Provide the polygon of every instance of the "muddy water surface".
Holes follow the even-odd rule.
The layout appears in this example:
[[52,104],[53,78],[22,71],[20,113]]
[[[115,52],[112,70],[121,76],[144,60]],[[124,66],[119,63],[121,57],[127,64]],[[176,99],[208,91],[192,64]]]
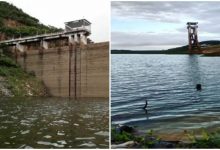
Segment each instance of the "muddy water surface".
[[108,114],[108,100],[98,99],[75,100],[71,99],[59,98],[0,98],[0,148],[109,148],[109,127]]

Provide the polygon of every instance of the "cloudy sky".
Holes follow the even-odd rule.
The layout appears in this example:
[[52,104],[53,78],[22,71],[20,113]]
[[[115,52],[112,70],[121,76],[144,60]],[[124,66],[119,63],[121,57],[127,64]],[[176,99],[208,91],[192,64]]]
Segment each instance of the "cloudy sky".
[[219,15],[220,11],[220,2],[155,2],[132,1],[128,2],[117,1],[113,1],[111,4],[111,48],[115,49],[152,50],[165,49],[184,45],[188,44],[188,38],[186,26],[186,22],[198,22],[198,31],[199,41],[210,40],[220,40],[220,19]]
[[110,26],[109,18],[110,8],[109,6],[110,4],[108,0],[5,0],[20,8],[25,12],[34,17],[40,20],[40,22],[46,25],[52,25],[56,27],[63,28],[64,28],[64,22],[80,19],[84,18],[88,20],[92,23],[91,28],[92,26],[92,30],[91,39],[96,42],[105,41],[109,41],[109,24]]

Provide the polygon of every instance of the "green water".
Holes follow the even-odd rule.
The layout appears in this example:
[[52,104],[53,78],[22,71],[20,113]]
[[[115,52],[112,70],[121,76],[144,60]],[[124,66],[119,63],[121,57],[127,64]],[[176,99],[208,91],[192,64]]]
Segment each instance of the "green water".
[[108,100],[98,99],[75,100],[71,99],[59,98],[0,98],[0,148],[109,148],[109,135]]

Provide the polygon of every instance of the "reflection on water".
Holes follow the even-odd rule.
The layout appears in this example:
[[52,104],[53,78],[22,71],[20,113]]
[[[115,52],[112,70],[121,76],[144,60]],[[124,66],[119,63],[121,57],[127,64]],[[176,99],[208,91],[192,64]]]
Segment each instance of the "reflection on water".
[[0,148],[109,148],[108,107],[108,100],[75,100],[60,98],[0,98]]
[[[205,57],[182,55],[112,55],[112,77],[111,90],[112,124],[122,124],[135,125],[144,130],[149,129],[153,129],[157,131],[173,132],[185,129],[193,129],[202,127],[209,128],[217,128],[220,124],[220,103],[219,99],[220,95],[220,82],[219,78],[220,72],[220,59],[216,57]],[[196,91],[195,87],[198,83],[202,84],[203,88],[202,92]],[[147,112],[142,109],[147,99],[148,101],[148,110]]]

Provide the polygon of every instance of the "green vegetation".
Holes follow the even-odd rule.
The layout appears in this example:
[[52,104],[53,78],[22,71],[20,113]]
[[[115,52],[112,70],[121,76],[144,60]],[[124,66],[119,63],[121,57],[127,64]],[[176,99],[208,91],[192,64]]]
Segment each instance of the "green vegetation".
[[37,26],[39,21],[39,20],[35,18],[30,16],[22,11],[22,10],[17,8],[11,4],[7,3],[8,2],[1,1],[0,6],[0,12],[1,22],[3,25],[3,21],[4,17],[6,19],[10,19],[15,20],[21,23],[31,26]]
[[132,140],[134,140],[135,137],[133,137],[135,136],[130,133],[125,132],[123,131],[122,133],[118,134],[117,133],[115,130],[116,129],[112,129],[111,133],[112,135],[112,139],[114,139],[114,141],[119,142],[124,142]]
[[54,27],[50,26],[46,26],[40,23],[39,24],[39,20],[33,17],[32,17],[25,13],[20,9],[14,6],[13,5],[3,1],[0,1],[0,33],[5,35],[6,38],[12,38],[12,37],[16,38],[22,36],[29,36],[39,34],[54,32],[62,31],[62,29],[58,29]]
[[188,54],[188,45],[180,47],[179,47],[166,50],[166,54]]
[[5,55],[2,54],[0,57],[0,77],[4,78],[6,83],[7,83],[7,89],[10,90],[13,96],[42,96],[46,95],[46,90],[42,82],[37,79],[36,78],[33,73],[28,73],[24,72],[22,68],[18,65],[10,58]]
[[[24,72],[22,68],[17,64],[9,57],[13,56],[11,51],[8,51],[5,45],[1,44],[0,47],[0,96],[4,95],[7,96],[45,96],[47,92],[43,83],[35,77],[33,72],[29,73]],[[20,9],[9,3],[8,2],[0,1],[0,40],[4,40],[8,39],[34,35],[39,34],[55,32],[63,31],[62,30],[51,26],[46,26],[40,23],[39,20],[25,13]]]
[[[160,142],[161,139],[159,138],[154,138],[157,136],[153,135],[153,130],[151,130],[148,132],[147,132],[145,136],[136,136],[131,133],[128,133],[124,131],[120,133],[116,132],[116,130],[114,129],[112,129],[111,132],[112,143],[117,144],[129,141],[135,141],[133,142],[138,143],[137,146],[139,148],[153,148],[156,143]],[[149,140],[147,139],[152,139],[151,138],[155,140]]]
[[188,133],[187,135],[189,138],[191,142],[188,146],[188,148],[220,148],[220,136],[219,132],[215,132],[209,133],[203,129],[202,128],[201,136],[197,137],[194,133],[195,132]]

